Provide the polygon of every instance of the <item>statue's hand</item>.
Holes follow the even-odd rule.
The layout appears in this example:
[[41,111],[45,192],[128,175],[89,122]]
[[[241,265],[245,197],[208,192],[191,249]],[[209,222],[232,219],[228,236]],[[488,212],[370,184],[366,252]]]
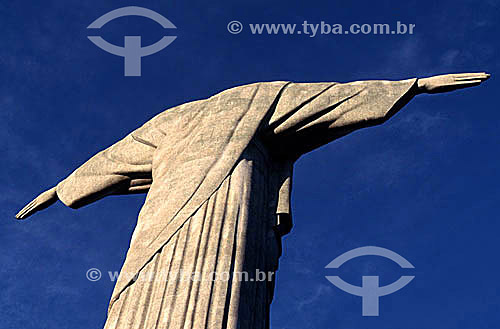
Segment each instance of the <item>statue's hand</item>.
[[427,78],[418,79],[417,84],[420,92],[425,93],[439,93],[451,91],[455,90],[479,85],[490,77],[490,74],[483,72],[481,73],[466,73],[454,74],[440,75]]
[[28,217],[36,212],[44,209],[55,203],[58,199],[56,192],[56,187],[54,187],[42,193],[17,213],[15,217],[18,219],[24,219]]

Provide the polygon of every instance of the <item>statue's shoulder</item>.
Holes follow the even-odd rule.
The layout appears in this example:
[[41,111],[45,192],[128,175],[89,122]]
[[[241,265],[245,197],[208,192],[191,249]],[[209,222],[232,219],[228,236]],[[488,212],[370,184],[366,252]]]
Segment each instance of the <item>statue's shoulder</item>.
[[209,101],[213,101],[222,97],[225,98],[246,98],[251,97],[258,89],[268,91],[264,94],[271,94],[278,91],[286,85],[290,83],[289,81],[265,81],[263,82],[256,82],[238,85],[233,87],[228,88],[218,92],[207,98],[199,99],[180,104],[166,109],[156,115],[148,121],[150,124],[171,121],[183,116],[183,114],[190,113],[202,108],[205,102]]

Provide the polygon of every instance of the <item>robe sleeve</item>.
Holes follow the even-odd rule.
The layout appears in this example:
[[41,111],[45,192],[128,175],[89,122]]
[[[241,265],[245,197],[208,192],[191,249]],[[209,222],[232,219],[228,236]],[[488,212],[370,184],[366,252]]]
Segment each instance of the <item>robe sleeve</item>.
[[154,128],[154,119],[147,123],[124,138],[111,146],[95,155],[87,161],[57,185],[56,190],[59,199],[66,205],[72,208],[78,208],[98,200],[105,196],[115,194],[123,194],[146,193],[152,183],[152,161],[154,153],[163,136],[162,132]]
[[284,89],[271,112],[263,128],[262,137],[275,153],[288,157],[297,157],[358,129],[383,123],[392,116],[408,102],[417,92],[416,79],[398,81],[363,81],[347,83],[291,83]]

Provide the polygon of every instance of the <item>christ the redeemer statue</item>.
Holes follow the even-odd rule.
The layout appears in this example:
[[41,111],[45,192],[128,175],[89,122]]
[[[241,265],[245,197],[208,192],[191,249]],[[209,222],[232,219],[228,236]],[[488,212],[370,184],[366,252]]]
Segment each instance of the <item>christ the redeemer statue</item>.
[[[281,251],[281,237],[291,230],[290,198],[293,163],[302,155],[358,129],[383,123],[397,112],[414,96],[421,93],[438,93],[478,85],[490,76],[485,73],[466,73],[396,81],[365,81],[346,83],[295,83],[282,81],[257,83],[231,88],[206,99],[186,103],[162,112],[115,144],[95,155],[54,187],[41,194],[15,216],[23,219],[59,200],[69,207],[78,208],[108,195],[119,194],[147,193],[146,201],[141,210],[125,261],[111,298],[105,329],[223,329],[263,329],[269,327],[269,309],[274,289],[274,277]],[[256,277],[257,271],[266,273],[266,279]]]

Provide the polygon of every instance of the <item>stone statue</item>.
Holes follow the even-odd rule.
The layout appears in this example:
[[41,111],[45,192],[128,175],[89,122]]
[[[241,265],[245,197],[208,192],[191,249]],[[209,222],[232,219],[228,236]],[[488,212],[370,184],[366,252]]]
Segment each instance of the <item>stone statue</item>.
[[256,83],[228,89],[209,98],[186,103],[162,112],[115,144],[95,155],[56,186],[41,194],[18,213],[15,218],[23,219],[59,200],[69,207],[78,208],[111,194],[147,193],[146,201],[141,210],[125,261],[110,301],[105,329],[154,329],[208,328],[269,329],[269,309],[274,289],[274,275],[281,252],[281,237],[291,230],[290,195],[293,164],[301,155],[358,129],[383,123],[397,112],[413,97],[421,93],[440,93],[477,85],[489,78],[488,73],[463,73],[397,81],[363,81],[347,83],[297,83],[281,81]]

